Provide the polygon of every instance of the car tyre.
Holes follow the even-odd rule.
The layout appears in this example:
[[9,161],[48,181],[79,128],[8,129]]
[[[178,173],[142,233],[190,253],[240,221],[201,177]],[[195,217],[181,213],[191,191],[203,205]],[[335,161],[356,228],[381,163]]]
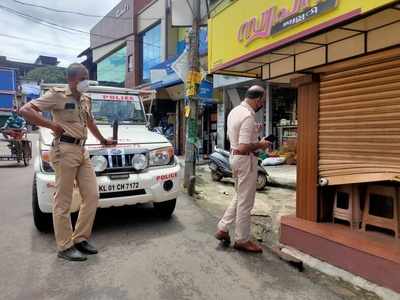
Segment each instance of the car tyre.
[[36,175],[35,173],[33,181],[32,198],[32,204],[33,218],[35,226],[40,232],[49,232],[51,231],[53,227],[52,214],[50,213],[45,213],[41,211],[38,203],[37,186],[36,179]]
[[171,218],[176,206],[176,199],[171,200],[153,204],[156,211],[158,215],[165,219],[167,219]]

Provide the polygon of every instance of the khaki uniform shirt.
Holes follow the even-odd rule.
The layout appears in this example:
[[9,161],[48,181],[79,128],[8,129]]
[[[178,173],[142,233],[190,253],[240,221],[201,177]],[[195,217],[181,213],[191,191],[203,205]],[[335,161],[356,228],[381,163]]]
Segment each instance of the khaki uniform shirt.
[[258,142],[257,135],[255,113],[251,106],[249,106],[244,100],[240,105],[236,107],[229,113],[227,123],[227,131],[231,146],[231,150],[232,149],[238,150],[240,144],[250,144]]
[[69,87],[64,88],[52,88],[41,97],[30,102],[41,111],[52,112],[53,120],[56,122],[64,129],[66,135],[79,139],[87,139],[87,122],[90,117],[91,119],[91,100],[88,96],[82,95],[80,101],[77,101],[73,96]]

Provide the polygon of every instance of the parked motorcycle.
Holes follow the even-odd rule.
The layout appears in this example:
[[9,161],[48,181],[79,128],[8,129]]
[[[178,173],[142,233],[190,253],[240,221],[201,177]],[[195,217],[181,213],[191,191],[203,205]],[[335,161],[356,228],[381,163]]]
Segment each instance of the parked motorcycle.
[[[209,167],[211,171],[211,176],[213,181],[221,181],[224,177],[228,178],[232,178],[232,172],[229,160],[230,153],[228,151],[215,147],[214,152],[210,155],[209,160]],[[268,179],[269,175],[265,169],[261,164],[262,160],[258,159],[258,163],[257,170],[258,171],[257,178],[257,190],[259,191],[263,190],[268,183]]]

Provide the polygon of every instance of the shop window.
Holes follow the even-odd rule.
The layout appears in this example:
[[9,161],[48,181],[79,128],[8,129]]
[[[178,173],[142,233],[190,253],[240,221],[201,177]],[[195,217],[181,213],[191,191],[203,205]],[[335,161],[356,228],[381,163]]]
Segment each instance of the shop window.
[[150,72],[151,68],[162,62],[161,61],[161,25],[160,23],[146,31],[140,35],[140,74],[142,82],[146,82],[150,81]]
[[123,47],[113,53],[100,61],[97,65],[97,79],[101,85],[115,86],[120,87],[124,87],[125,83],[126,71],[127,57],[126,53],[127,51],[126,47]]

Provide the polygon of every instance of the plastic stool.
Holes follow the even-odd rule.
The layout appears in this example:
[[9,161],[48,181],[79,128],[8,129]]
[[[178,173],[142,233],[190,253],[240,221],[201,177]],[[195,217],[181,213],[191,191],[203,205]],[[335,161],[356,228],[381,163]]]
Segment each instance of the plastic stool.
[[[362,229],[364,231],[366,231],[366,225],[371,225],[382,228],[387,229],[394,231],[396,239],[399,237],[399,222],[398,199],[398,189],[395,187],[386,186],[370,185],[367,190],[365,205],[363,214]],[[371,195],[383,196],[384,197],[391,198],[393,202],[393,209],[392,218],[388,218],[374,215],[370,214]]]
[[[333,224],[336,218],[342,220],[349,222],[351,229],[359,229],[361,221],[360,198],[359,193],[359,189],[358,185],[343,185],[336,188],[334,201],[333,214]],[[348,202],[348,208],[343,208],[338,206],[339,199],[342,195],[346,195]]]

